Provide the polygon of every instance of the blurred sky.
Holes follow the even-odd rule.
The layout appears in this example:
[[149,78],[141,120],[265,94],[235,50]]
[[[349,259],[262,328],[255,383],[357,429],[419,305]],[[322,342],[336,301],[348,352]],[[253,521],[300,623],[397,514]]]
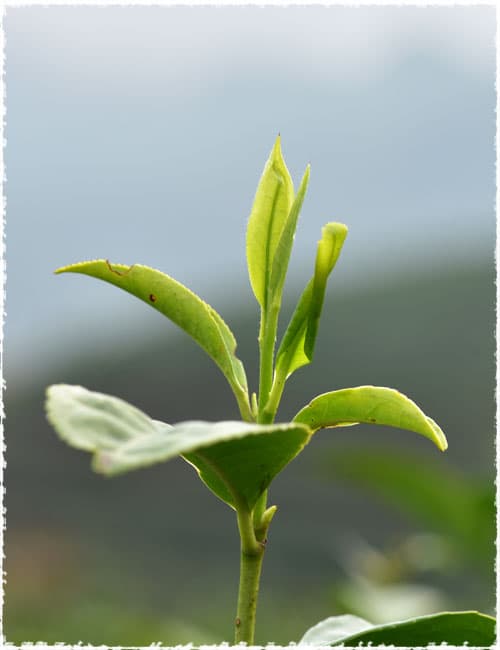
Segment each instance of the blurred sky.
[[154,266],[183,281],[224,313],[230,312],[229,301],[252,300],[243,255],[246,223],[258,179],[277,133],[281,131],[284,154],[296,183],[308,162],[312,165],[311,180],[297,235],[290,275],[303,284],[308,280],[321,227],[329,219],[347,223],[350,232],[333,281],[340,287],[383,280],[389,271],[406,267],[438,272],[441,264],[493,256],[495,180],[495,13],[493,7],[233,7],[62,7],[8,7],[4,25],[6,37],[7,311],[5,356],[7,372],[38,365],[93,335],[101,344],[136,329],[160,324],[160,316],[114,288],[83,276],[52,276],[53,269],[75,261],[102,257],[128,264],[139,262]]

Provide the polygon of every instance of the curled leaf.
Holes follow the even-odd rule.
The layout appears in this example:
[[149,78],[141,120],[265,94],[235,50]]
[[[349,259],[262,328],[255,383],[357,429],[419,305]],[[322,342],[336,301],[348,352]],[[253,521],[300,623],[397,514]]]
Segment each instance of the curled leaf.
[[308,165],[305,172],[280,236],[272,263],[271,273],[269,287],[269,298],[278,310],[281,305],[282,294],[294,239],[298,219],[306,193],[309,180],[310,170],[310,166]]
[[276,376],[279,381],[283,381],[298,368],[311,362],[313,354],[328,278],[338,259],[347,234],[347,228],[344,224],[336,223],[328,223],[322,229],[322,237],[318,244],[314,275],[308,284],[301,297],[279,347],[276,360]]
[[265,167],[257,189],[247,227],[246,245],[247,259],[250,282],[257,300],[263,309],[267,310],[269,284],[274,260],[281,236],[294,199],[294,191],[292,179],[284,161],[281,150],[280,136],[278,136]]
[[296,415],[293,421],[306,424],[315,431],[322,428],[329,428],[357,424],[362,422],[390,426],[408,430],[421,434],[431,440],[442,451],[446,450],[448,445],[445,435],[439,427],[431,418],[427,417],[413,401],[398,391],[390,388],[370,386],[361,386],[354,388],[349,388],[322,394],[314,399]]

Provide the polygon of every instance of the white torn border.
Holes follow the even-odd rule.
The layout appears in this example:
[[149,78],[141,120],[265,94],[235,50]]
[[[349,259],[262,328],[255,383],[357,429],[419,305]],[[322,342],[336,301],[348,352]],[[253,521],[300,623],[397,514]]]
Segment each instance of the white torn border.
[[[6,452],[4,435],[4,423],[5,417],[3,396],[5,388],[5,381],[3,372],[6,283],[7,279],[5,229],[7,207],[5,189],[6,175],[4,154],[6,145],[5,134],[6,113],[5,68],[5,43],[4,20],[6,9],[12,7],[44,6],[48,8],[58,6],[100,6],[111,7],[134,6],[164,6],[168,7],[191,6],[239,6],[280,7],[284,9],[289,6],[349,6],[353,7],[376,6],[462,7],[467,6],[491,6],[497,8],[496,59],[496,81],[495,88],[497,96],[496,111],[497,120],[496,141],[496,195],[495,202],[497,221],[495,256],[497,285],[496,326],[497,354],[496,397],[497,408],[496,415],[497,429],[500,416],[500,396],[498,359],[500,355],[500,323],[498,317],[498,306],[500,299],[500,283],[498,263],[500,254],[500,230],[498,216],[500,209],[499,187],[500,183],[500,166],[498,162],[498,153],[500,149],[500,137],[498,127],[500,112],[499,90],[500,51],[499,26],[500,14],[496,0],[435,0],[431,2],[419,0],[396,2],[392,0],[364,0],[348,1],[325,0],[321,2],[314,0],[286,0],[282,2],[270,0],[251,1],[241,0],[220,0],[213,2],[206,0],[193,0],[189,2],[181,0],[126,0],[106,2],[102,0],[0,0],[0,59],[1,65],[0,104],[2,147],[0,154],[0,184],[2,203],[1,258],[0,272],[3,290],[0,299],[1,318],[0,347],[0,369],[2,381],[2,392],[0,406],[0,418],[2,461],[0,465],[1,512],[0,542],[2,550],[0,561],[2,580],[0,603],[2,610],[0,614],[0,648],[74,648],[104,650],[110,646],[96,646],[80,643],[76,645],[57,643],[52,645],[41,642],[27,642],[19,646],[9,643],[4,637],[3,628],[4,585],[6,581],[4,566],[4,533],[6,526],[4,471],[6,464]],[[172,646],[166,646],[159,642],[143,648],[170,648],[190,650],[211,650],[217,648],[241,647],[249,650],[265,648],[275,650],[297,647],[321,649],[325,646],[308,646],[291,643],[286,647],[270,643],[260,646],[249,646],[242,644],[235,646],[225,643],[214,645],[196,645],[192,644]],[[500,546],[497,535],[497,554],[495,568],[497,572],[497,612],[500,606],[498,573]],[[497,477],[497,532],[500,526],[500,482]],[[454,648],[446,644],[432,644],[425,648]],[[500,445],[496,444],[496,466],[498,471]],[[125,650],[131,646],[113,646],[117,650]],[[376,648],[394,648],[395,646],[380,645]],[[344,648],[343,644],[335,647]]]

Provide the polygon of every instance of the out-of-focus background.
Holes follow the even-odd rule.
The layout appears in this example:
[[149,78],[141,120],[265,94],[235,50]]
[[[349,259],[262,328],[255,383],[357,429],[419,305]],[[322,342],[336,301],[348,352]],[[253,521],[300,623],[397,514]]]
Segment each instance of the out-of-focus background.
[[234,330],[253,388],[256,384],[257,307],[248,284],[243,253],[246,221],[260,174],[278,131],[291,173],[297,182],[309,161],[313,170],[293,252],[282,328],[311,272],[320,227],[330,219],[345,222],[350,231],[327,295],[315,362],[292,377],[279,418],[286,420],[318,392],[367,383],[392,386],[413,397],[446,431],[450,451],[441,455],[426,439],[400,430],[362,426],[323,431],[273,484],[269,498],[280,507],[272,526],[262,582],[257,642],[288,643],[325,616],[350,612],[378,622],[445,609],[493,610],[494,344],[495,11],[487,7],[420,8],[96,7],[10,7],[5,15],[7,115],[7,317],[4,354],[7,461],[6,595],[4,629],[7,640],[130,645],[231,641],[238,576],[238,541],[234,513],[209,493],[182,459],[111,480],[92,474],[87,455],[64,446],[46,424],[43,411],[44,388],[52,382],[76,383],[127,399],[159,420],[232,419],[238,415],[221,373],[182,332],[134,298],[85,276],[52,276],[56,267],[93,257],[154,266],[178,278],[216,307]]

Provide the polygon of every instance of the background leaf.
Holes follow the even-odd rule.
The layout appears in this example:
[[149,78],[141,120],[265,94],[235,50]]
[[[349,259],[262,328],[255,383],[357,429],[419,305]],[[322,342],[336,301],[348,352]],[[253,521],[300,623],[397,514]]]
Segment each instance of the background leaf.
[[338,478],[363,487],[403,513],[410,516],[433,530],[447,535],[447,539],[478,566],[490,573],[495,539],[495,521],[494,490],[482,480],[472,478],[443,462],[415,453],[370,447],[357,450],[338,450],[322,459],[321,465],[334,478]]
[[201,479],[215,494],[232,507],[243,504],[251,510],[259,497],[273,479],[302,449],[309,440],[311,433],[307,426],[293,423],[285,424],[261,425],[232,421],[211,423],[198,421],[184,422],[172,426],[153,420],[139,410],[118,398],[90,391],[80,386],[55,385],[48,388],[46,408],[49,420],[61,437],[72,446],[95,453],[93,467],[99,473],[114,475],[165,461],[181,455],[197,469]]
[[246,247],[247,259],[250,282],[257,300],[263,309],[267,310],[267,294],[273,262],[283,229],[294,199],[294,191],[292,179],[284,161],[281,150],[280,136],[278,135],[258,185],[248,223],[246,239]]
[[130,266],[111,264],[105,260],[96,260],[74,264],[60,268],[55,273],[71,272],[85,274],[108,282],[136,296],[166,316],[192,337],[213,359],[225,375],[234,392],[243,415],[249,415],[247,381],[242,363],[235,355],[236,341],[230,329],[216,311],[190,290],[169,276],[157,270],[138,264]]
[[300,645],[305,644],[318,646],[325,645],[329,645],[336,641],[340,641],[345,638],[373,627],[371,623],[359,617],[351,615],[339,615],[341,616],[330,617],[320,622],[309,629],[299,641]]
[[490,647],[495,643],[495,618],[473,611],[468,612],[445,612],[389,624],[380,625],[334,642],[330,645],[343,644],[349,646],[364,644],[382,645],[413,648],[435,644],[446,643],[453,646],[463,646],[466,642],[469,646]]
[[314,430],[356,424],[361,422],[395,427],[412,431],[423,435],[433,441],[440,450],[444,451],[447,447],[447,442],[444,434],[435,422],[425,415],[415,403],[397,390],[383,387],[367,386],[360,386],[355,388],[349,388],[322,394],[314,399],[295,416],[294,421],[305,423]]

